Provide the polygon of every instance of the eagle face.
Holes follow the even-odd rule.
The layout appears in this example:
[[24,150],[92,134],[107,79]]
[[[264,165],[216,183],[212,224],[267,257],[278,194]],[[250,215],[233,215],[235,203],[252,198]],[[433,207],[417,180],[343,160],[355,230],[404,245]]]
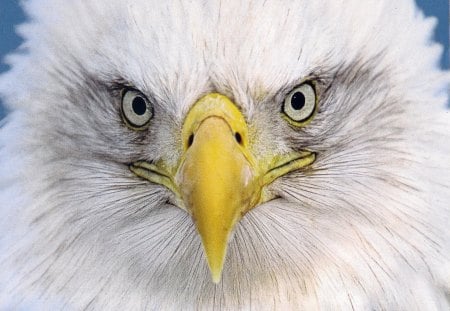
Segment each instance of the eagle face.
[[411,1],[306,1],[194,2],[168,1],[80,1],[64,4],[56,0],[32,0],[24,5],[32,20],[21,27],[25,52],[9,58],[13,69],[1,78],[0,91],[12,111],[0,132],[1,190],[1,263],[7,268],[0,272],[0,306],[111,309],[369,309],[448,308],[450,236],[448,231],[450,194],[449,123],[443,91],[450,77],[436,67],[441,48],[429,41],[433,22],[422,17]]

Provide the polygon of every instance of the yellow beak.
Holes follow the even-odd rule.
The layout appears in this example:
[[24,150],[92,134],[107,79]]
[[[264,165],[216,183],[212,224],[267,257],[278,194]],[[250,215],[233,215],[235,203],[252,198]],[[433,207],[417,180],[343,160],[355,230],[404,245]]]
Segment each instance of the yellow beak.
[[135,162],[130,168],[137,175],[165,186],[173,191],[184,207],[192,216],[202,241],[213,281],[216,283],[220,281],[230,236],[236,224],[246,212],[259,204],[272,198],[264,192],[264,186],[286,173],[306,166],[315,161],[315,154],[307,151],[295,152],[283,155],[270,155],[257,162],[249,149],[249,138],[247,124],[241,112],[227,97],[214,93],[201,98],[190,110],[185,120],[182,130],[183,154],[176,168],[168,169],[163,163],[155,164],[144,162]]
[[247,135],[247,128],[241,114],[228,98],[218,94],[212,94],[201,99],[190,112],[185,123],[183,134],[188,135],[184,160],[179,169],[176,180],[180,186],[181,196],[192,216],[202,240],[212,277],[214,282],[218,282],[220,279],[229,237],[236,223],[246,211],[256,204],[260,196],[261,187],[256,176],[253,163],[244,146]]

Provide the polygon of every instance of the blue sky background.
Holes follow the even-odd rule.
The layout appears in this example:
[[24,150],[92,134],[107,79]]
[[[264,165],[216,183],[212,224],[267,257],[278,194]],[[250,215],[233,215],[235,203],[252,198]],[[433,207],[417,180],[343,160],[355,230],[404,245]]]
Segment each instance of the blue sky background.
[[[19,0],[0,0],[0,60],[8,53],[17,48],[21,41],[14,31],[14,25],[21,23],[25,18],[18,4]],[[441,63],[444,68],[449,68],[449,0],[416,0],[419,5],[424,11],[426,15],[439,17],[439,21],[435,36],[436,40],[442,43],[445,48],[445,53],[442,59]],[[0,73],[7,70],[8,66],[1,62],[0,67]],[[4,117],[5,113],[0,101],[0,119]]]

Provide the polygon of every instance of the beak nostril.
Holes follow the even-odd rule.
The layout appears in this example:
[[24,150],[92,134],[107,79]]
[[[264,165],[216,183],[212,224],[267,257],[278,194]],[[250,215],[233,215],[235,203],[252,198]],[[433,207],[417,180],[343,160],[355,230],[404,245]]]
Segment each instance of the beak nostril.
[[187,146],[188,149],[193,143],[194,139],[194,134],[191,134],[188,139]]
[[240,134],[241,133],[236,132],[235,134],[235,138],[238,144],[242,144],[242,138]]

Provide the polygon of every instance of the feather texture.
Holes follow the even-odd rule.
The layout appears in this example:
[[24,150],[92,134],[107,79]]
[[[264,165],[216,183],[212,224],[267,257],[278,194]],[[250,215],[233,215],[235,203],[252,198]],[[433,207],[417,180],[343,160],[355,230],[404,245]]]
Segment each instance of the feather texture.
[[[7,58],[13,68],[0,78],[0,92],[12,112],[0,131],[0,307],[89,309],[326,309],[448,310],[450,286],[450,115],[445,109],[450,76],[436,65],[443,48],[430,40],[435,19],[425,19],[412,0],[272,1],[95,1],[29,0],[23,4],[31,20],[18,28],[25,41],[21,51]],[[128,164],[139,159],[154,161],[162,158],[173,164],[180,155],[180,130],[187,111],[200,96],[213,91],[231,97],[243,111],[250,127],[251,147],[256,157],[306,148],[317,152],[319,158],[309,170],[293,173],[274,182],[270,189],[279,197],[252,210],[240,221],[231,240],[221,283],[211,283],[199,238],[189,215],[172,204],[173,196],[167,189],[139,179],[129,171]],[[316,80],[320,99],[319,113],[307,128],[293,129],[279,115],[285,94],[306,79]],[[123,125],[120,115],[120,88],[131,85],[144,93],[154,104],[155,116],[148,130],[136,133]]]

